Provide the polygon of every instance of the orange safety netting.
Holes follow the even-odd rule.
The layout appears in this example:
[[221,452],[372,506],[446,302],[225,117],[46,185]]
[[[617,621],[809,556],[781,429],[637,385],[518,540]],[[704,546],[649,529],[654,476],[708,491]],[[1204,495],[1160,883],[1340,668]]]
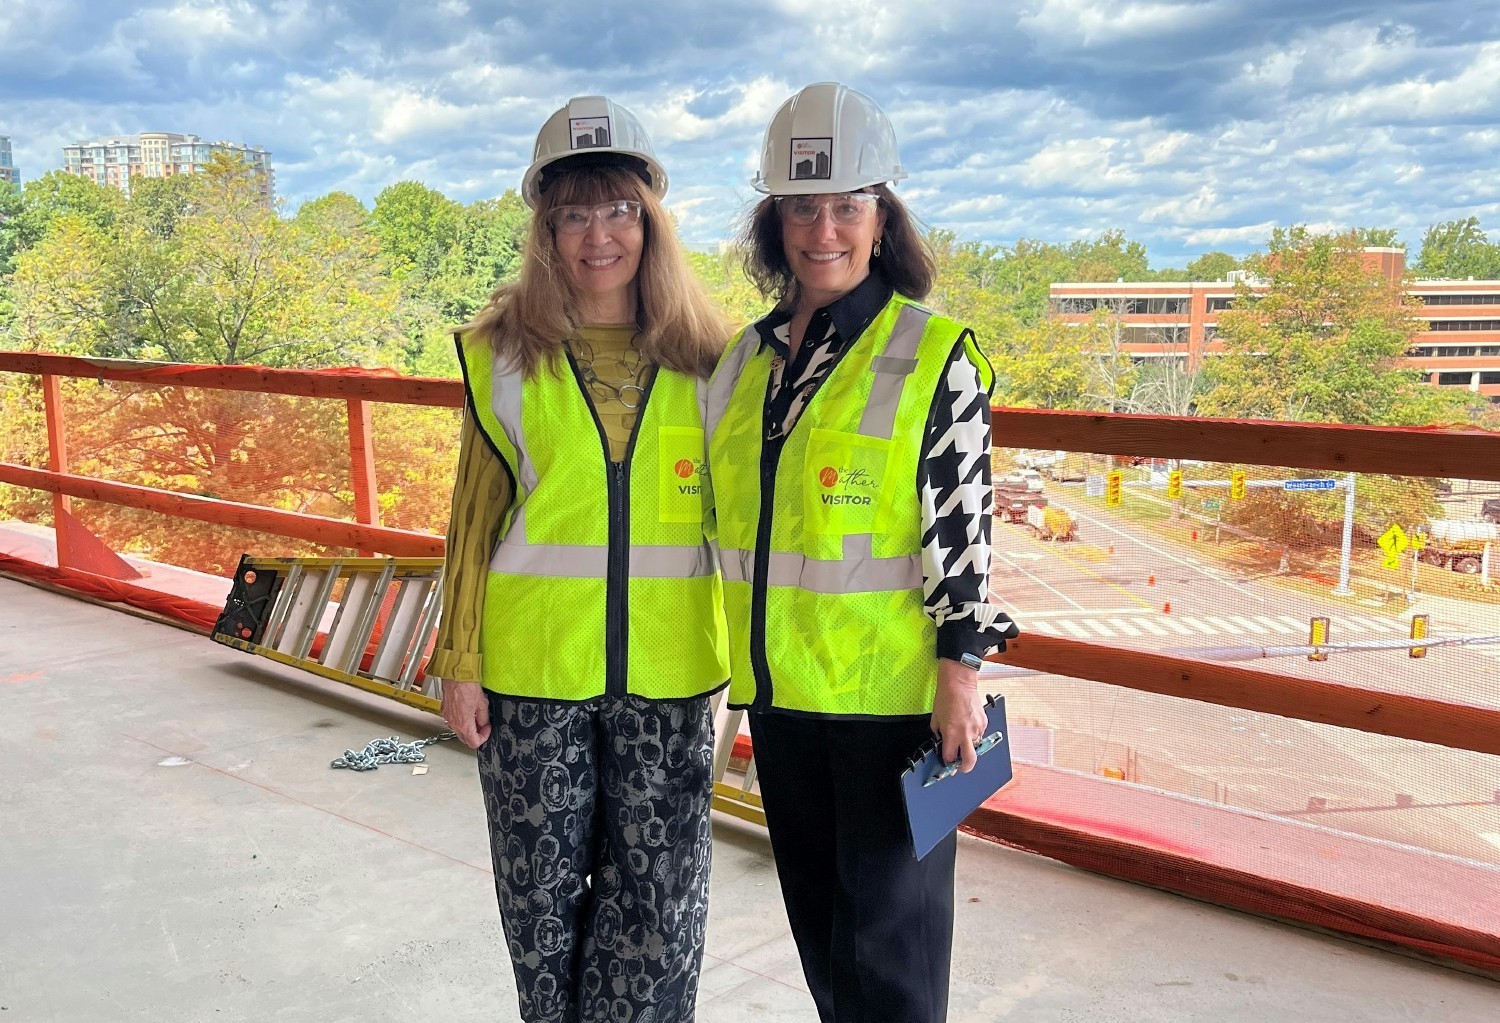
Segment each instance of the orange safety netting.
[[[1307,682],[1313,695],[1349,688],[1493,710],[1500,702],[1500,550],[1484,554],[1483,528],[1436,527],[1437,522],[1476,521],[1495,484],[1392,476],[1359,475],[1344,557],[1345,475],[1258,466],[1111,458],[1088,453],[999,451],[991,595],[1030,635],[1166,653],[1200,664],[1245,664]],[[1500,969],[1500,757],[1031,671],[1012,671],[984,684],[1007,698],[1018,781],[967,822],[975,832],[1085,867],[1240,907],[1403,945],[1486,969]],[[360,554],[349,538],[291,538],[256,528],[238,509],[249,506],[441,536],[446,526],[459,429],[455,382],[399,381],[382,374],[322,373],[328,394],[277,393],[272,387],[307,388],[309,374],[267,375],[263,392],[206,388],[218,367],[157,367],[122,380],[64,379],[60,386],[69,473],[233,503],[220,522],[203,522],[93,498],[58,502],[42,491],[0,484],[0,569],[207,628],[221,610],[238,557]],[[41,390],[34,378],[1,374],[0,460],[45,469],[49,451]],[[367,435],[338,381],[371,379],[421,403],[371,402]],[[1443,643],[1411,656],[1417,616],[1426,637]]]

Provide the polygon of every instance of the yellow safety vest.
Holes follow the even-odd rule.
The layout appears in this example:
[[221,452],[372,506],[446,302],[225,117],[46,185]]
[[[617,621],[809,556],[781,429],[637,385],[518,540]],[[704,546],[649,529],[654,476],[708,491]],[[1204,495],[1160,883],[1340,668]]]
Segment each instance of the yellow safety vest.
[[459,345],[470,411],[509,472],[515,497],[504,519],[490,565],[481,631],[482,679],[485,688],[514,697],[571,702],[627,693],[650,699],[679,699],[704,695],[722,686],[728,675],[722,584],[714,550],[704,534],[704,442],[698,380],[662,367],[648,384],[624,461],[614,462],[571,353],[559,373],[543,368],[530,379],[500,362],[486,343],[461,339]]
[[893,296],[858,340],[845,351],[784,438],[765,441],[764,410],[773,357],[750,326],[732,343],[709,384],[705,421],[730,635],[731,705],[855,718],[929,714],[936,685],[936,626],[924,609],[920,509],[916,491],[924,432],[940,379],[955,345],[961,342],[989,390],[994,373],[965,328],[899,296]]

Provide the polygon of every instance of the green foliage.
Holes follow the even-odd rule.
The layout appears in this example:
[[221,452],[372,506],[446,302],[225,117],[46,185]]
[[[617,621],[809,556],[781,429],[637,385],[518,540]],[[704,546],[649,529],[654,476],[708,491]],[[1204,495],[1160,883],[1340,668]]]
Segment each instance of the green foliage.
[[142,178],[133,183],[130,198],[126,206],[125,215],[157,237],[169,238],[174,234],[177,222],[190,211],[192,199],[192,178],[182,175],[163,178]]
[[743,255],[734,248],[725,248],[717,253],[711,254],[688,250],[687,257],[690,265],[711,296],[719,305],[735,329],[761,318],[769,309],[771,304],[762,297],[743,271]]
[[1400,241],[1398,233],[1394,228],[1356,227],[1351,232],[1357,243],[1360,247],[1405,248],[1404,243]]
[[1186,269],[1187,279],[1195,281],[1226,281],[1228,272],[1240,269],[1240,261],[1225,252],[1211,251],[1188,263]]
[[1491,243],[1476,216],[1434,224],[1425,233],[1414,269],[1423,277],[1458,279],[1500,279],[1500,243]]
[[418,182],[404,181],[389,186],[377,195],[372,214],[381,249],[389,261],[392,276],[399,281],[415,274],[427,279],[434,277],[439,264],[455,242],[462,206]]
[[1209,364],[1211,386],[1199,406],[1206,415],[1388,425],[1414,422],[1436,393],[1402,362],[1421,323],[1414,319],[1398,285],[1364,267],[1357,235],[1316,235],[1301,226],[1274,231],[1267,252],[1247,260],[1247,267],[1268,284],[1250,307],[1251,288],[1241,281],[1236,307],[1220,315],[1218,337],[1225,351]]
[[365,365],[391,361],[399,294],[386,272],[374,235],[357,223],[337,222],[338,202],[291,220],[282,219],[265,202],[247,168],[227,162],[191,179],[180,197],[165,189],[105,224],[80,212],[55,215],[38,243],[20,255],[12,282],[17,314],[13,332],[22,346],[38,350],[186,362],[280,366]]

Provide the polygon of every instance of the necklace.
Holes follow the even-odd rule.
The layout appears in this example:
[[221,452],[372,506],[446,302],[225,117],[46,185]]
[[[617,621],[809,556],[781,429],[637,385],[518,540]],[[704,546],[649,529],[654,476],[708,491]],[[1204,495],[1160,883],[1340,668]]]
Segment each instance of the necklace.
[[[566,343],[573,356],[584,384],[601,396],[619,401],[627,410],[637,410],[643,402],[646,392],[640,384],[641,375],[646,367],[633,339],[625,354],[611,356],[600,361],[589,342],[580,339],[574,339]],[[612,379],[606,379],[599,374],[601,369]]]

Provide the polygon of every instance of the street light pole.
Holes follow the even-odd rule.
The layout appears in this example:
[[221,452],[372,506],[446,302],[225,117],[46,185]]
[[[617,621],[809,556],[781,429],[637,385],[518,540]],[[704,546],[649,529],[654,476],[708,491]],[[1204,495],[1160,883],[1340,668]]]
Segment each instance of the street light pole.
[[1340,571],[1338,585],[1331,591],[1333,595],[1343,596],[1352,594],[1350,586],[1350,568],[1352,552],[1353,522],[1355,502],[1355,474],[1351,472],[1346,474],[1344,485],[1346,491],[1345,500],[1345,511],[1343,527]]

